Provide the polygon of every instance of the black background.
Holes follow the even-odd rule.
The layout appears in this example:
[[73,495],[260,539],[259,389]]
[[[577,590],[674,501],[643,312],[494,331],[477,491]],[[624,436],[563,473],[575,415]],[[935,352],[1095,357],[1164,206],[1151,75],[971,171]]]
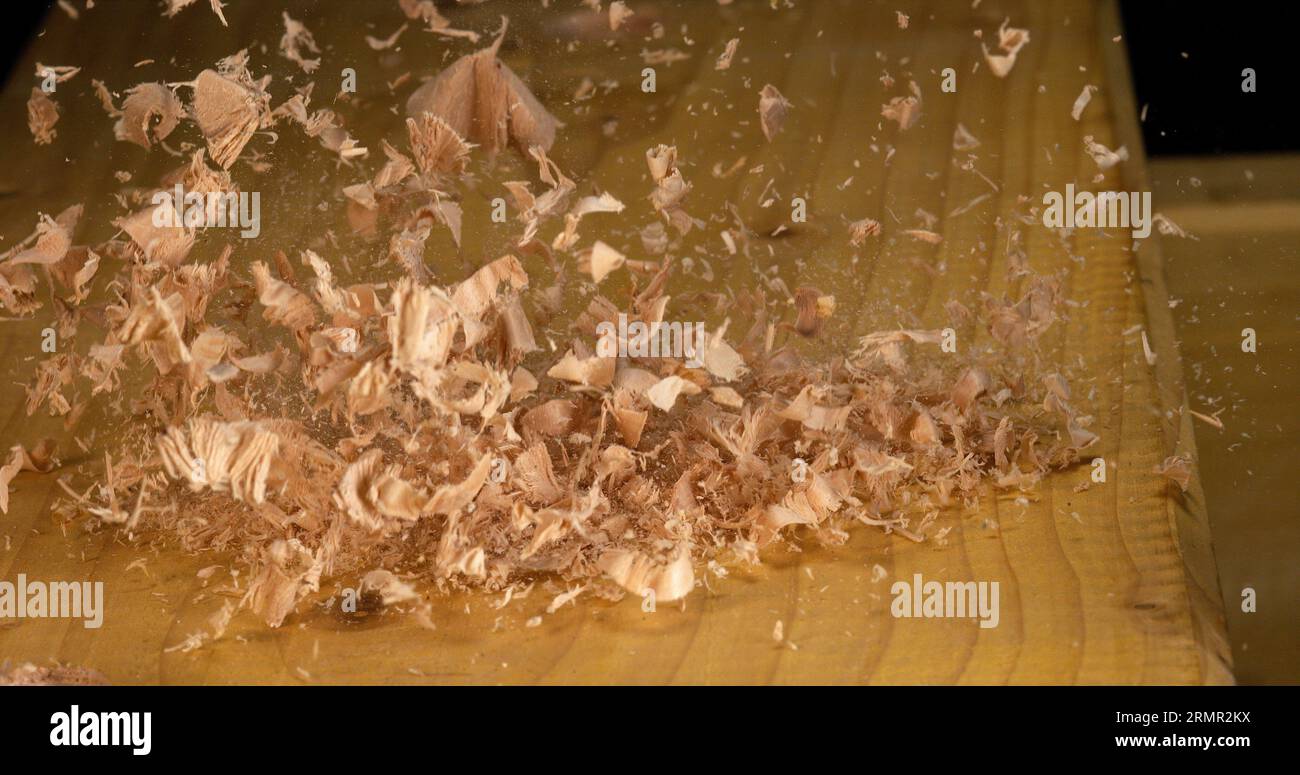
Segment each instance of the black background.
[[[1172,0],[1124,0],[1121,8],[1139,111],[1147,104],[1147,116],[1142,128],[1149,156],[1292,151],[1300,149],[1300,128],[1295,121],[1300,90],[1295,81],[1300,72],[1295,63],[1300,51],[1300,15],[1293,0],[1265,2],[1192,2]],[[1242,93],[1242,69],[1248,67],[1256,69],[1256,94]]]
[[[1168,768],[1194,760],[1215,765],[1271,761],[1284,771],[1294,749],[1294,695],[1283,689],[1252,687],[888,687],[823,689],[769,688],[761,696],[746,688],[659,690],[651,689],[340,687],[33,687],[7,689],[0,700],[0,745],[8,762],[32,761],[58,771],[72,762],[173,765],[172,772],[232,765],[262,771],[270,763],[290,765],[290,772],[365,772],[414,769],[436,772],[447,767],[530,772],[567,768],[665,772],[718,770],[723,773],[895,769],[930,772],[946,761],[983,769],[1010,764],[1072,770],[1082,761],[1109,760],[1133,766],[1147,762]],[[50,746],[51,714],[68,711],[73,703],[83,712],[151,712],[152,753],[134,757],[128,748]],[[1249,748],[1118,748],[1115,736],[1249,736]],[[1116,713],[1249,712],[1249,721],[1141,725],[1117,722]]]

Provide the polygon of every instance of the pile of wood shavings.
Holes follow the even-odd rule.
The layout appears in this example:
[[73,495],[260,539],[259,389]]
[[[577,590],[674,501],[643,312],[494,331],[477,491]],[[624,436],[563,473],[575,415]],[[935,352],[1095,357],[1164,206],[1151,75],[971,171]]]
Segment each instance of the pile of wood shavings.
[[[60,337],[70,340],[86,320],[105,333],[87,352],[49,355],[28,387],[28,414],[44,409],[73,425],[93,401],[120,422],[98,482],[64,475],[58,515],[121,527],[131,536],[164,536],[187,551],[233,551],[252,568],[240,603],[277,627],[330,579],[355,578],[387,604],[421,599],[413,589],[515,591],[547,576],[581,584],[577,591],[613,599],[652,592],[660,604],[688,597],[703,569],[758,562],[777,543],[810,540],[839,545],[857,523],[923,540],[942,508],[972,506],[987,488],[1030,489],[1048,470],[1070,466],[1096,439],[1072,405],[1064,377],[1044,364],[1036,343],[1061,315],[1060,278],[1035,275],[1013,261],[1014,298],[985,298],[980,310],[949,304],[954,325],[980,320],[1002,351],[976,357],[941,351],[945,332],[912,328],[868,333],[837,357],[812,361],[800,349],[834,312],[834,298],[807,286],[794,292],[794,322],[762,287],[736,297],[726,324],[710,332],[695,368],[683,357],[605,357],[597,353],[598,325],[677,320],[669,294],[675,267],[662,246],[698,226],[675,146],[647,148],[648,200],[663,222],[641,233],[650,260],[633,260],[602,242],[581,249],[580,220],[591,213],[619,213],[625,205],[608,194],[584,196],[547,154],[563,127],[497,56],[505,28],[489,46],[454,63],[410,97],[407,151],[384,143],[382,167],[343,190],[350,207],[393,224],[386,257],[401,279],[343,286],[335,278],[340,259],[301,249],[246,266],[232,262],[233,245],[205,264],[190,258],[196,243],[218,237],[206,228],[154,226],[149,206],[118,218],[119,236],[98,245],[74,245],[81,206],[40,219],[32,236],[0,256],[0,303],[8,314],[32,315],[40,308],[37,267],[52,288]],[[368,155],[329,109],[310,111],[310,85],[272,109],[271,77],[254,78],[241,51],[182,85],[140,84],[121,103],[96,85],[118,139],[149,148],[191,121],[205,142],[154,190],[236,192],[230,171],[257,133],[287,120],[346,164]],[[536,162],[539,182],[505,181],[523,226],[515,250],[450,283],[433,276],[423,258],[431,231],[446,227],[459,243],[461,207],[455,190],[473,154],[522,153]],[[596,293],[577,310],[563,305],[571,263],[598,283],[612,272],[629,272],[632,292],[616,299]],[[284,55],[307,71],[317,44],[303,25],[285,16]],[[44,445],[30,454],[19,448],[0,474],[4,485],[20,470],[47,470],[53,451]],[[791,103],[766,86],[761,128],[770,141]],[[82,311],[91,280],[111,265],[111,304]],[[554,353],[540,348],[532,326],[539,317],[569,337]],[[880,223],[867,218],[852,225],[854,246],[879,233]],[[1002,33],[1008,61],[1027,39]],[[213,629],[223,630],[232,612],[223,608]],[[418,4],[403,1],[410,19],[420,17]]]
[[56,686],[85,685],[100,686],[109,685],[108,679],[97,671],[87,668],[58,665],[43,667],[28,663],[12,665],[7,661],[0,665],[0,686]]

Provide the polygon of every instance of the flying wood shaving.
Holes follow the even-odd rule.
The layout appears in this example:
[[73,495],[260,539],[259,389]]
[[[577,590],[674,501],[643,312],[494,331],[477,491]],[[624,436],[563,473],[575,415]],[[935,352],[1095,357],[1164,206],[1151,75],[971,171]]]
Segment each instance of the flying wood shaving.
[[759,112],[761,127],[765,137],[769,143],[780,132],[787,118],[789,110],[793,106],[773,85],[767,84],[760,90]]
[[621,213],[624,209],[624,204],[616,198],[606,192],[598,196],[587,196],[578,200],[565,216],[565,226],[563,231],[555,237],[552,243],[553,250],[569,250],[577,243],[579,234],[577,230],[581,220],[585,215],[593,213]]
[[0,466],[0,513],[7,514],[10,494],[9,487],[15,476],[21,471],[48,472],[53,469],[56,463],[53,458],[54,444],[53,440],[44,440],[29,452],[20,444],[11,448],[8,461]]
[[279,43],[281,55],[299,65],[305,73],[311,74],[320,66],[320,58],[309,59],[304,55],[303,50],[318,55],[320,51],[311,32],[300,22],[291,18],[286,11],[281,13],[285,31]]
[[1091,135],[1086,135],[1083,139],[1086,152],[1091,156],[1100,169],[1104,171],[1129,158],[1125,146],[1113,151],[1095,141]]
[[[168,17],[172,17],[185,8],[193,4],[197,0],[165,0],[163,14]],[[221,22],[223,26],[229,26],[223,12],[224,4],[217,0],[210,0],[209,4],[213,12]]]
[[1030,34],[1028,30],[1008,27],[1009,18],[1004,20],[999,29],[999,38],[998,47],[1004,53],[991,53],[986,44],[981,43],[984,52],[984,56],[992,72],[999,78],[1005,78],[1014,66],[1019,52],[1030,40]]
[[1220,430],[1224,430],[1225,426],[1218,416],[1223,410],[1220,410],[1213,415],[1209,415],[1189,409],[1188,412],[1194,417]]
[[267,320],[297,330],[301,330],[316,324],[316,311],[308,297],[288,284],[272,277],[268,266],[263,262],[253,262],[252,269],[256,283],[259,301],[265,306],[264,315]]
[[400,477],[397,465],[384,466],[382,450],[370,449],[345,470],[335,495],[336,502],[355,523],[370,531],[396,532],[402,524],[416,521],[428,505],[428,497]]
[[393,47],[401,35],[405,32],[409,25],[403,23],[393,34],[386,38],[381,39],[368,35],[364,37],[368,46],[374,50],[386,50]]
[[261,115],[256,97],[250,89],[211,70],[203,70],[197,78],[194,87],[194,113],[195,119],[207,142],[209,156],[224,169],[229,169],[260,125]]
[[1167,457],[1164,461],[1153,468],[1153,472],[1168,479],[1177,484],[1182,491],[1186,492],[1190,484],[1191,472],[1191,460],[1185,456],[1174,455]]
[[586,261],[593,281],[598,284],[613,271],[624,265],[626,256],[598,239],[594,244],[587,256]]
[[659,65],[663,65],[670,66],[675,63],[689,59],[691,55],[674,48],[662,49],[650,50],[644,49],[639,53],[644,64],[652,66]]
[[406,120],[411,149],[417,165],[429,184],[435,187],[453,181],[465,172],[471,146],[449,125],[442,119],[425,112],[417,119],[410,118]]
[[479,35],[472,31],[460,30],[451,27],[450,21],[440,14],[432,0],[399,0],[399,5],[405,15],[412,20],[422,21],[427,24],[427,31],[448,37],[457,38],[464,38],[473,43],[478,43]]
[[53,100],[39,88],[33,88],[27,104],[28,125],[35,141],[39,145],[46,145],[52,143],[57,133],[53,127],[59,121],[60,116],[57,103]]
[[959,151],[970,150],[979,147],[980,141],[976,138],[959,122],[954,130],[953,143],[953,149]]
[[892,98],[890,102],[882,106],[881,115],[886,118],[898,122],[900,131],[909,129],[919,120],[921,113],[921,99],[919,86],[914,81],[909,84],[913,94],[909,96],[897,97]]
[[184,108],[173,92],[161,83],[144,83],[129,89],[119,112],[113,107],[110,96],[104,91],[102,98],[111,115],[120,116],[114,127],[114,134],[117,140],[131,142],[149,150],[154,143],[164,140],[178,125],[184,114]]
[[797,315],[795,330],[800,334],[806,337],[816,336],[821,329],[823,323],[832,313],[834,309],[834,297],[823,294],[814,288],[804,286],[795,290],[795,303]]
[[723,52],[718,57],[715,63],[715,69],[720,71],[729,69],[736,53],[740,42],[739,38],[732,38],[727,42]]
[[609,7],[609,26],[611,31],[617,31],[624,22],[635,13],[627,7],[626,3],[622,0],[614,0]]
[[80,72],[81,68],[72,66],[51,66],[42,64],[38,61],[35,65],[35,76],[40,79],[46,79],[53,75],[55,83],[62,83],[69,80]]
[[554,142],[557,129],[562,125],[548,112],[510,68],[496,58],[505,34],[504,28],[491,46],[475,54],[464,56],[412,94],[407,103],[407,117],[418,118],[427,113],[442,119],[460,136],[482,147],[492,155],[514,142],[523,151],[537,145],[548,151]]
[[190,422],[187,432],[174,426],[158,438],[157,445],[164,469],[171,478],[187,482],[193,491],[209,488],[218,492],[226,492],[237,500],[260,504],[266,499],[268,487],[284,480],[284,461],[280,454],[287,451],[272,424],[263,422],[224,423],[200,418]]
[[943,240],[942,235],[926,229],[912,229],[901,232],[917,240],[931,244],[940,244]]
[[[115,222],[131,239],[139,253],[148,263],[173,267],[179,266],[188,255],[195,242],[195,229],[178,225],[168,226],[155,226],[155,210],[145,209]],[[180,224],[183,220],[180,211],[173,209],[172,224]]]
[[875,236],[879,236],[881,232],[881,224],[876,220],[869,218],[865,218],[850,224],[850,244],[855,247],[861,247],[865,242],[867,237]]
[[308,114],[307,105],[314,84],[310,84],[272,112],[268,120],[273,120],[286,116],[300,125],[307,136],[318,139],[324,148],[339,155],[340,159],[345,162],[368,154],[368,149],[359,145],[357,141],[341,126],[339,116],[333,111],[326,108]]
[[1081,92],[1072,106],[1071,115],[1076,122],[1080,120],[1083,112],[1091,100],[1098,87],[1090,84],[1084,86]]
[[1166,216],[1160,213],[1155,213],[1152,218],[1159,233],[1166,236],[1172,236],[1182,238],[1188,238],[1197,239]]
[[681,203],[692,187],[690,183],[686,182],[676,165],[677,151],[675,146],[660,145],[647,150],[646,159],[651,175],[656,187],[649,197],[656,211],[661,212],[670,224],[683,235],[689,232],[693,226],[693,219],[681,208]]

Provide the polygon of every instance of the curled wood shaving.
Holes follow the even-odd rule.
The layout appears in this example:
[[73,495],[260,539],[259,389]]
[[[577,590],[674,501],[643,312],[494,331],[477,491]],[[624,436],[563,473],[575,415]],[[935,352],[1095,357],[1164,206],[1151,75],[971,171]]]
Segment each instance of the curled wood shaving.
[[643,554],[622,550],[610,550],[602,555],[598,562],[599,568],[617,584],[632,594],[643,595],[647,591],[653,592],[657,602],[672,602],[683,598],[693,589],[695,581],[693,569],[686,551],[679,551],[675,559],[666,563],[661,563]]
[[537,146],[549,150],[554,142],[557,129],[562,125],[542,105],[512,70],[496,57],[505,34],[504,30],[487,49],[463,57],[413,93],[407,103],[407,116],[418,119],[427,113],[440,118],[460,136],[495,154],[512,142],[524,150]]
[[209,156],[224,169],[229,169],[260,125],[262,120],[256,95],[245,86],[210,69],[201,72],[194,83],[194,117],[207,142]]
[[143,83],[129,89],[120,111],[113,109],[111,98],[105,93],[106,108],[120,116],[114,127],[115,137],[119,140],[133,143],[149,150],[154,143],[164,140],[178,125],[184,114],[183,106],[172,91],[160,83]]
[[35,141],[39,145],[46,145],[52,143],[57,133],[53,128],[60,118],[58,104],[39,88],[33,88],[27,104],[28,125]]
[[1178,485],[1181,491],[1186,492],[1190,485],[1191,473],[1191,460],[1185,456],[1175,455],[1168,457],[1153,468],[1153,472]]
[[1004,20],[999,29],[998,48],[1002,53],[991,53],[986,44],[982,44],[985,59],[994,75],[1000,78],[1005,78],[1014,66],[1020,50],[1030,41],[1030,34],[1028,30],[1009,27],[1009,18]]

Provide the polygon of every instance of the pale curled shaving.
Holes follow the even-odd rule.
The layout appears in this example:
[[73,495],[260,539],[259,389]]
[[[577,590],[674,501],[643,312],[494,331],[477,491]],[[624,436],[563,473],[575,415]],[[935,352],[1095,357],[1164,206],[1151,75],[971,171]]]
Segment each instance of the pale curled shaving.
[[548,112],[512,70],[496,57],[504,36],[504,30],[491,46],[477,53],[464,56],[412,94],[407,103],[407,117],[418,119],[426,113],[442,119],[459,136],[482,147],[490,153],[497,153],[512,142],[522,149],[538,146],[550,150],[561,123]]

